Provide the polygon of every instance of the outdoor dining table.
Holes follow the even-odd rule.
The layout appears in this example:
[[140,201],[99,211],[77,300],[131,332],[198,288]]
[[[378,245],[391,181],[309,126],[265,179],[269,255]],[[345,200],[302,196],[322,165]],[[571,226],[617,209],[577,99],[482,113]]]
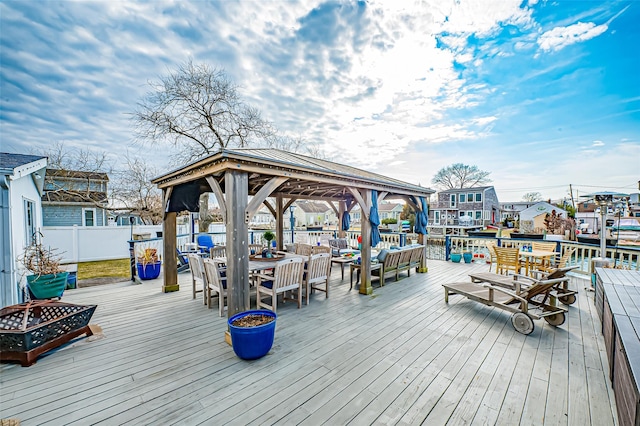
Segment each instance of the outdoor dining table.
[[551,258],[556,255],[556,251],[532,250],[520,250],[519,255],[525,259],[525,275],[529,276],[531,272],[538,269],[532,269],[535,267],[541,266],[544,268],[549,268]]
[[[300,255],[292,253],[279,252],[279,254],[284,254],[284,258],[268,260],[253,260],[249,259],[249,264],[248,266],[249,272],[259,272],[271,269],[274,269],[278,261],[291,258],[302,258],[304,262],[308,261],[308,256]],[[217,257],[212,260],[221,263],[226,264],[228,258],[224,257]]]

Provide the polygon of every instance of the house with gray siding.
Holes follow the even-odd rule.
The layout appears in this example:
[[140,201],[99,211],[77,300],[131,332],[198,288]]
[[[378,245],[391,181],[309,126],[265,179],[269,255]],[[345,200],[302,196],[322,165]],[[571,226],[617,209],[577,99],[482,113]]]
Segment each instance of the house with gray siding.
[[0,246],[0,308],[22,302],[21,282],[25,282],[26,271],[16,259],[23,254],[25,248],[33,242],[34,234],[42,229],[42,217],[41,198],[47,163],[47,158],[42,156],[7,153],[0,153]]
[[437,193],[435,202],[431,203],[429,211],[429,227],[434,230],[450,229],[462,233],[467,230],[481,229],[491,225],[498,225],[501,219],[500,206],[497,195],[493,186],[477,187],[448,189]]
[[43,226],[71,226],[75,225],[87,227],[108,225],[108,217],[105,209],[108,203],[107,193],[108,175],[104,173],[52,169],[48,169],[46,177],[42,199],[43,221]]

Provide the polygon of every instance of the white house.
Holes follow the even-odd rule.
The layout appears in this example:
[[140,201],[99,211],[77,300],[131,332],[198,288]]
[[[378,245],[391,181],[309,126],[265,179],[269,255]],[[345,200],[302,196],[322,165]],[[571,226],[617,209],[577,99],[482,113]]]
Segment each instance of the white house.
[[0,153],[0,243],[2,247],[0,259],[0,306],[4,307],[21,302],[21,295],[19,291],[19,281],[24,278],[19,269],[17,258],[31,242],[35,232],[40,230],[42,226],[42,211],[41,198],[43,191],[47,162],[46,157],[20,154]]
[[530,232],[537,228],[545,228],[544,220],[547,214],[551,214],[555,211],[556,215],[566,219],[567,217],[567,211],[559,207],[546,202],[539,202],[534,205],[521,211],[519,214],[520,228],[526,232]]

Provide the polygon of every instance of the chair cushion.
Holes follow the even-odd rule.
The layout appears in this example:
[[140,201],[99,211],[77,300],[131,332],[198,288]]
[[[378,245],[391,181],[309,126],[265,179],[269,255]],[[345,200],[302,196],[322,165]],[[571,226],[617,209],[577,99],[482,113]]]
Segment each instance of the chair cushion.
[[388,256],[389,251],[388,249],[382,249],[378,255],[377,258],[380,262],[384,262],[384,259],[385,261],[387,254]]
[[262,281],[260,285],[263,287],[267,288],[272,289],[273,285],[273,281],[272,280],[268,280],[266,281]]

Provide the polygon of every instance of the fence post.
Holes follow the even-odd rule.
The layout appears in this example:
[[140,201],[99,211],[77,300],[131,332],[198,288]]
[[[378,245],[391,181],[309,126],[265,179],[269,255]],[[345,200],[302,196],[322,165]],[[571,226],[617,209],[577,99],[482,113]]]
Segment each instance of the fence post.
[[450,258],[451,244],[450,236],[446,235],[448,236],[445,236],[445,261],[449,261]]

